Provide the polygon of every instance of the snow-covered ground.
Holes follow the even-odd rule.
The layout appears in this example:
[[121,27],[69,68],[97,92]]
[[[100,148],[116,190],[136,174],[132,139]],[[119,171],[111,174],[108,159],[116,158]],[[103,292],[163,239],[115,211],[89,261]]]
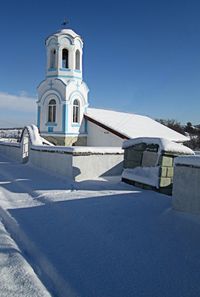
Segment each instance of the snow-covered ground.
[[145,191],[122,183],[117,179],[68,183],[58,177],[54,177],[45,172],[29,166],[15,163],[0,155],[0,216],[4,226],[0,224],[0,296],[49,296],[48,290],[53,296],[66,297],[150,297],[162,296],[191,297],[200,296],[200,238],[199,234],[200,222],[200,217],[177,212],[171,209],[171,198],[151,191]]
[[51,296],[47,291],[38,278],[31,267],[24,258],[19,248],[13,240],[5,229],[2,223],[0,221],[0,296],[3,297],[13,296],[18,297],[26,296],[49,297]]

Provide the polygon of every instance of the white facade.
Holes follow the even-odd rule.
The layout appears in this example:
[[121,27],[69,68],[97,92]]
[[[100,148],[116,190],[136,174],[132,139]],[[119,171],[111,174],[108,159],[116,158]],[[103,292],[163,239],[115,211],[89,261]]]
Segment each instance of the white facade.
[[41,134],[45,136],[60,137],[64,138],[71,137],[71,138],[86,135],[86,126],[83,116],[87,109],[88,105],[88,88],[82,79],[82,56],[83,42],[80,36],[70,29],[64,29],[50,36],[46,40],[47,60],[46,79],[39,84],[38,89],[38,119],[37,124]]
[[88,134],[87,139],[87,145],[90,146],[99,146],[103,147],[107,146],[116,147],[122,147],[122,146],[124,139],[120,138],[119,136],[115,135],[109,131],[95,124],[90,121],[87,121],[87,130]]

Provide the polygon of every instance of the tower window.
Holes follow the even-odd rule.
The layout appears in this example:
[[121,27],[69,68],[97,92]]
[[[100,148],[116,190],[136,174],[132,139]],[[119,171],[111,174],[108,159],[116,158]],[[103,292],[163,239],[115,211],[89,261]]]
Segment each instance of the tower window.
[[65,68],[69,68],[68,57],[69,56],[68,51],[67,49],[63,49],[62,52],[62,67]]
[[73,103],[73,123],[79,123],[80,117],[80,107],[79,102],[76,98]]
[[55,68],[56,64],[56,50],[54,49],[51,50],[50,59],[50,68]]
[[76,50],[75,59],[75,68],[76,70],[80,70],[80,51],[78,50]]
[[52,98],[49,102],[48,109],[48,122],[55,123],[56,119],[56,101],[53,99]]

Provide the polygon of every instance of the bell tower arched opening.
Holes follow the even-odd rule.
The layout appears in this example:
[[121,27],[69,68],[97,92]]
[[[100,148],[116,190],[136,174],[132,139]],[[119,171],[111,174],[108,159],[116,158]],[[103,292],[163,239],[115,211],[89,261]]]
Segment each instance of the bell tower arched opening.
[[56,121],[56,103],[55,99],[51,99],[49,102],[48,107],[48,122],[51,123],[55,123]]
[[80,70],[80,52],[77,48],[75,55],[75,68],[76,70]]
[[56,50],[55,49],[51,49],[50,56],[50,68],[55,68],[56,66]]
[[69,53],[68,49],[64,48],[62,51],[62,68],[69,68]]

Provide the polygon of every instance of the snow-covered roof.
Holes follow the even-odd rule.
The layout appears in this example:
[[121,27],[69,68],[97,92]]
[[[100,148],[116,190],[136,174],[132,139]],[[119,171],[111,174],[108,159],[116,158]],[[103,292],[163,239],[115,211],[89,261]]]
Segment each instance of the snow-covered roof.
[[140,137],[156,137],[165,138],[172,141],[179,142],[184,142],[189,140],[187,137],[169,128],[146,116],[139,115],[135,114],[120,112],[108,110],[91,108],[88,108],[86,115],[89,119],[92,119],[101,124],[117,132],[123,136],[128,139]]
[[194,155],[194,152],[189,148],[179,143],[174,142],[167,139],[161,138],[142,137],[140,137],[138,138],[132,139],[124,141],[123,145],[123,149],[134,146],[135,145],[141,143],[152,144],[156,144],[159,146],[159,150],[162,151],[168,152],[175,153]]

